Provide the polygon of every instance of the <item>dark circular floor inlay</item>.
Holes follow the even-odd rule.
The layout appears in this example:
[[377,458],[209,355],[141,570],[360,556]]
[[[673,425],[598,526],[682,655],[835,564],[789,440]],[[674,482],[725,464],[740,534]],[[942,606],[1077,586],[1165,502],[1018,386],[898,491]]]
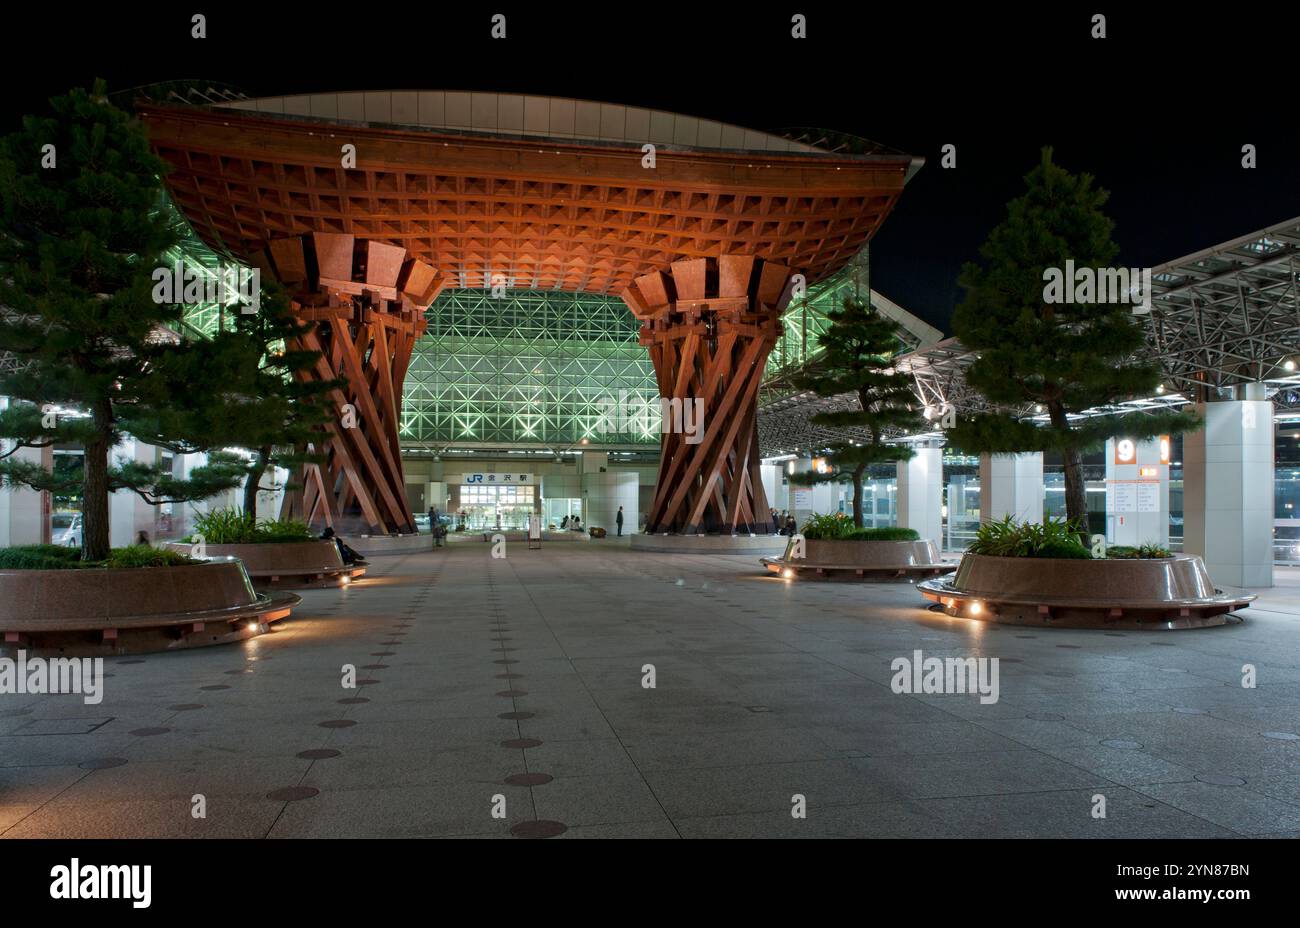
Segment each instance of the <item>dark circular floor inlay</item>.
[[372,678],[366,678],[364,679],[358,679],[355,683],[359,686],[377,685],[382,681]]
[[543,743],[541,740],[529,738],[519,738],[501,741],[501,746],[510,749],[525,749],[539,746]]
[[524,773],[511,775],[505,778],[504,782],[509,785],[532,787],[546,784],[554,780],[551,775],[539,773]]
[[129,659],[125,660],[122,660],[114,662],[119,665],[124,665],[141,664],[147,662],[143,659]]
[[346,697],[348,698],[343,698],[336,701],[337,703],[347,705],[352,705],[368,703],[370,700],[364,697]]
[[345,728],[354,726],[356,722],[352,720],[344,719],[336,719],[334,720],[329,720],[318,723],[319,727],[335,729],[338,728]]
[[1034,635],[1016,635],[1015,638],[1026,639],[1034,639],[1038,636]]
[[511,827],[511,833],[516,837],[524,839],[540,839],[558,836],[568,830],[567,826],[560,822],[547,820],[536,820],[517,824]]
[[534,717],[534,713],[523,711],[513,711],[499,714],[498,718],[515,721],[529,719]]
[[154,736],[169,733],[172,729],[165,727],[146,727],[129,731],[129,734],[136,736],[143,737]]
[[216,684],[218,685],[209,685],[200,687],[201,690],[208,691],[214,691],[227,690],[231,688],[229,685]]
[[296,754],[296,758],[314,760],[331,758],[341,756],[341,751],[333,749],[309,749]]
[[394,656],[396,652],[388,651],[382,652],[371,652],[370,656],[381,657]]
[[508,690],[499,691],[494,695],[501,697],[513,698],[527,695],[527,692],[521,690],[512,689]]
[[88,760],[79,764],[79,768],[91,770],[107,769],[124,765],[128,763],[127,759],[115,757],[107,757]]
[[169,711],[190,711],[204,708],[204,704],[190,703],[183,703],[170,706],[167,707]]
[[1198,781],[1212,785],[1229,786],[1244,786],[1246,782],[1244,779],[1230,775],[1216,774],[1196,774],[1194,778]]
[[492,662],[500,665],[506,665],[518,663],[519,661],[515,659],[510,659],[497,659]]
[[1140,742],[1124,739],[1107,739],[1099,742],[1101,745],[1118,749],[1133,750],[1140,750],[1143,746]]
[[381,663],[371,664],[361,665],[361,669],[373,670],[376,669],[387,669],[390,665],[385,664]]
[[242,669],[235,669],[224,671],[225,675],[241,675],[245,674],[252,673],[252,671],[248,669],[240,668]]
[[1081,646],[1069,644],[1057,644],[1055,647],[1065,649],[1079,649]]
[[303,800],[314,797],[320,793],[317,788],[296,786],[275,790],[267,794],[268,799],[287,802]]
[[1111,632],[1106,632],[1103,636],[1112,637],[1127,637],[1127,635],[1123,633]]

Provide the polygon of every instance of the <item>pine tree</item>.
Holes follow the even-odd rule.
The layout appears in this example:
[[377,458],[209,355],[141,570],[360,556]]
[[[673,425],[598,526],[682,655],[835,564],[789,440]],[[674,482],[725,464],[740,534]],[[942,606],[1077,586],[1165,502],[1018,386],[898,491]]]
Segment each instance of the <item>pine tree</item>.
[[893,356],[899,347],[898,324],[884,317],[857,296],[848,296],[840,309],[826,313],[830,325],[818,338],[823,352],[813,369],[793,379],[798,388],[811,390],[823,398],[853,393],[859,408],[813,414],[811,423],[831,428],[862,428],[869,436],[865,442],[843,441],[832,446],[826,456],[830,468],[826,473],[806,472],[790,476],[793,483],[807,485],[825,482],[847,482],[853,485],[853,519],[855,527],[863,527],[862,484],[869,465],[908,460],[915,454],[910,447],[889,440],[896,431],[924,428],[925,422],[916,408],[916,399],[909,376],[893,370]]
[[[1067,519],[1082,533],[1088,528],[1082,456],[1118,434],[1140,440],[1160,434],[1194,430],[1200,423],[1194,414],[1165,410],[1071,419],[1087,410],[1153,394],[1161,378],[1159,365],[1141,360],[1144,336],[1132,302],[1080,302],[1047,301],[1048,271],[1063,273],[1070,260],[1076,269],[1110,269],[1120,250],[1112,240],[1113,223],[1101,209],[1109,196],[1088,174],[1075,175],[1053,163],[1051,148],[1044,148],[1041,163],[1025,176],[1027,191],[1008,205],[1008,217],[994,229],[980,251],[982,264],[967,263],[959,280],[968,294],[953,316],[954,333],[977,357],[965,372],[966,382],[984,395],[993,410],[961,418],[948,433],[949,444],[970,453],[1058,452],[1064,463]],[[1040,426],[1029,418],[1032,410],[1046,414],[1047,422]]]
[[[90,92],[78,89],[52,100],[53,116],[25,118],[22,129],[0,140],[0,349],[19,370],[0,377],[0,392],[20,401],[0,414],[0,438],[6,439],[0,479],[8,487],[23,486],[60,493],[81,491],[83,511],[82,559],[95,562],[109,555],[109,493],[126,488],[152,504],[202,499],[239,484],[245,474],[242,464],[218,450],[184,481],[152,464],[110,460],[110,450],[126,436],[182,454],[213,449],[202,437],[213,432],[212,423],[244,400],[230,386],[247,383],[249,366],[257,363],[249,339],[237,336],[182,340],[178,335],[184,307],[154,301],[152,273],[176,237],[166,212],[157,208],[164,165],[151,151],[142,127],[125,113],[108,104],[101,81]],[[80,473],[49,473],[35,463],[10,458],[15,449],[66,443],[81,444],[85,455]]]

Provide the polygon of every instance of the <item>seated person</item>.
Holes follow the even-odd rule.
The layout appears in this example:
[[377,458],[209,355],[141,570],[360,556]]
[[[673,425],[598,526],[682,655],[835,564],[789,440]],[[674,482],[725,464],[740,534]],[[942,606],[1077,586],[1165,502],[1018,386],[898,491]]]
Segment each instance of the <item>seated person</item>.
[[332,528],[327,527],[321,535],[321,540],[334,540],[344,564],[348,566],[361,566],[367,563],[364,557],[342,541],[335,533]]

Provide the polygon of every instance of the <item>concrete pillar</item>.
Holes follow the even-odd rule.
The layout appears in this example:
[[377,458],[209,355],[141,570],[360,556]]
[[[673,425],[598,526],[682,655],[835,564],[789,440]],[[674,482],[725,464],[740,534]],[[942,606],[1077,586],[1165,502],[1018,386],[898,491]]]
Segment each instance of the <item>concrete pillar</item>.
[[[14,487],[0,490],[0,547],[5,547],[45,543],[62,540],[52,539],[50,523],[50,494],[25,487]],[[21,460],[42,465],[47,471],[53,468],[53,453],[51,448],[23,448],[13,452],[11,456],[13,460]],[[13,402],[8,396],[0,396],[0,409],[8,409]],[[9,451],[9,442],[3,442],[4,450]]]
[[[150,542],[154,542],[156,514],[155,507],[146,502],[132,490],[122,489],[110,493],[109,500],[110,528],[110,546],[116,548],[135,544],[139,532],[144,531],[149,534]],[[152,466],[156,458],[156,448],[128,436],[109,451],[109,463],[133,461]]]
[[636,531],[639,490],[639,475],[633,470],[616,470],[603,473],[584,473],[581,478],[583,528],[603,527],[611,537],[617,534],[616,516],[620,505],[623,509],[624,521],[623,530],[625,535]]
[[942,449],[938,447],[917,447],[913,459],[897,462],[897,480],[896,501],[898,526],[916,530],[922,538],[940,544],[942,540]]
[[[54,542],[61,543],[63,539],[52,539],[50,533],[49,494],[26,487],[12,487],[0,491],[0,547],[6,547]],[[29,461],[33,463],[52,463],[52,454],[49,448],[23,448],[13,453],[12,459]]]
[[1273,405],[1263,398],[1263,385],[1251,384],[1239,392],[1243,399],[1197,405],[1197,410],[1206,423],[1203,429],[1183,436],[1184,507],[1184,550],[1203,557],[1213,582],[1221,586],[1260,588],[1273,586],[1274,458]]
[[1106,475],[1106,544],[1135,546],[1152,542],[1167,547],[1169,539],[1169,445],[1167,437],[1137,442],[1121,437],[1108,440],[1105,449]]
[[1043,519],[1044,485],[1043,480],[1043,454],[1037,452],[1016,454],[981,454],[979,467],[980,487],[980,522],[997,521],[1009,514],[1020,522],[1041,523]]

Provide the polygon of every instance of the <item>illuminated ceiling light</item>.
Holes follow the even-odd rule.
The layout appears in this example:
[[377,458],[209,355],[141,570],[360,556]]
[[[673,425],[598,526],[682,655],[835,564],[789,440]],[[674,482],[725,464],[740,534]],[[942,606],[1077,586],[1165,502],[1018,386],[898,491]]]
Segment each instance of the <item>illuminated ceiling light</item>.
[[1159,384],[1156,389],[1157,394],[1163,394],[1165,389],[1164,384]]
[[1292,359],[1288,358],[1283,364],[1283,368],[1289,372],[1296,370],[1296,362]]

